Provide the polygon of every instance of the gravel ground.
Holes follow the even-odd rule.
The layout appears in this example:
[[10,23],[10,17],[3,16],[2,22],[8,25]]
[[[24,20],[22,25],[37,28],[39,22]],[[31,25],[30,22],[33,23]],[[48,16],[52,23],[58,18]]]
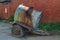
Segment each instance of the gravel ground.
[[37,35],[32,36],[28,35],[22,38],[17,38],[12,36],[11,33],[11,29],[12,25],[8,23],[4,23],[0,22],[0,40],[60,40],[60,35],[47,36],[35,36]]

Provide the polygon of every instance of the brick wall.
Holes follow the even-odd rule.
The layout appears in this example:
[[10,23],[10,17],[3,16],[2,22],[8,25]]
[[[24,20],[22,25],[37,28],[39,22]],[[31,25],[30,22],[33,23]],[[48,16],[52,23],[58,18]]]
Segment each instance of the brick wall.
[[26,6],[35,7],[33,8],[39,10],[43,12],[42,14],[43,14],[41,21],[42,22],[60,22],[60,0],[36,0],[38,1],[32,0],[11,0],[13,1],[6,6],[4,6],[8,8],[8,15],[6,17],[6,13],[5,15],[3,9],[4,11],[4,7],[1,3],[0,6],[0,16],[4,15],[3,16],[4,18],[8,18],[13,15],[14,15],[14,13],[16,9],[17,6],[22,3],[26,5]]

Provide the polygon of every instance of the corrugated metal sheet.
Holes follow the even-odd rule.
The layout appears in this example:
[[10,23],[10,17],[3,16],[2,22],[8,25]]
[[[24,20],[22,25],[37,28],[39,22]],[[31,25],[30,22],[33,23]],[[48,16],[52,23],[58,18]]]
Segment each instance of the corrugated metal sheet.
[[11,0],[0,0],[0,4],[1,3],[11,2]]

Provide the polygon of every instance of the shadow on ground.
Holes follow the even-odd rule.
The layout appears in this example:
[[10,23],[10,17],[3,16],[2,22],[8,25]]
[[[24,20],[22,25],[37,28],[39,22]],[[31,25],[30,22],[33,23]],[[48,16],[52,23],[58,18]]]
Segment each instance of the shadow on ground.
[[8,23],[4,23],[0,22],[0,40],[60,40],[60,35],[47,36],[43,36],[31,35],[25,35],[24,37],[20,38],[13,37],[11,34],[11,31],[12,25]]

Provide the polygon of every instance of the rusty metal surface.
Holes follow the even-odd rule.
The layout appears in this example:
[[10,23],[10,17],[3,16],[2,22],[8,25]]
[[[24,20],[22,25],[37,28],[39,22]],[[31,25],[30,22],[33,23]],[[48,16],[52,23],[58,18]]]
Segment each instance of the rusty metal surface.
[[[41,11],[33,10],[32,11],[29,15],[24,11],[22,7],[18,7],[21,5],[19,5],[16,10],[15,13],[14,17],[14,21],[17,21],[21,23],[30,27],[37,28],[39,22],[41,17],[41,13],[43,13]],[[27,17],[30,15],[31,15],[31,17]],[[26,14],[27,14],[27,15],[26,16]]]

